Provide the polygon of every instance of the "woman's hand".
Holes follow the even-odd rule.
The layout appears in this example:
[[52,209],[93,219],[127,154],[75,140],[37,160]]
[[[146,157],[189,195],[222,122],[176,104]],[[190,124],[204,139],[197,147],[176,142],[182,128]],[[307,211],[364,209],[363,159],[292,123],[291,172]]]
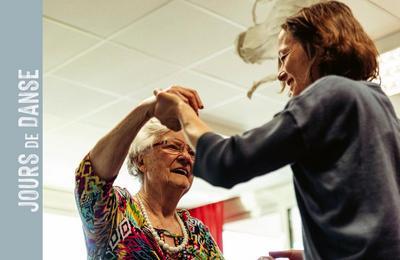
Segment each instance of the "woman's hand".
[[161,123],[165,125],[169,128],[175,131],[179,131],[181,127],[179,120],[179,116],[180,110],[188,110],[192,109],[198,116],[198,110],[204,108],[200,98],[195,90],[176,86],[174,86],[167,89],[161,91],[159,90],[155,91],[156,99],[156,103],[153,111],[153,115],[159,119]]
[[269,252],[269,255],[271,256],[263,256],[258,259],[259,260],[273,260],[277,258],[285,258],[291,260],[303,260],[303,251],[301,250],[285,250],[283,251],[273,251]]
[[180,99],[191,107],[192,107],[194,111],[198,114],[198,110],[203,108],[204,107],[199,95],[198,94],[196,90],[179,86],[172,86],[164,90],[156,90],[154,94],[157,96],[159,92],[160,93],[164,92],[177,95]]

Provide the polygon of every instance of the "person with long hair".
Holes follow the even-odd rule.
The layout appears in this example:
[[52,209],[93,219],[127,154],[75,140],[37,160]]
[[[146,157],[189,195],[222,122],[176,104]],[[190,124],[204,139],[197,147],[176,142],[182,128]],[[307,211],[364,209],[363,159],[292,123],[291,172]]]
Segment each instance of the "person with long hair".
[[[288,165],[292,168],[295,191],[303,225],[304,258],[311,259],[397,259],[400,255],[400,123],[388,98],[379,85],[371,81],[379,76],[377,57],[378,52],[373,42],[353,15],[349,7],[339,1],[325,1],[302,9],[296,14],[286,19],[279,35],[279,65],[278,78],[293,95],[283,110],[267,123],[242,134],[226,138],[214,133],[185,102],[175,95],[161,90],[156,93],[157,101],[154,115],[164,124],[174,130],[183,130],[189,144],[196,149],[196,159],[194,165],[194,174],[215,185],[228,188]],[[301,250],[270,254],[276,257],[288,257],[292,259],[301,259]]]

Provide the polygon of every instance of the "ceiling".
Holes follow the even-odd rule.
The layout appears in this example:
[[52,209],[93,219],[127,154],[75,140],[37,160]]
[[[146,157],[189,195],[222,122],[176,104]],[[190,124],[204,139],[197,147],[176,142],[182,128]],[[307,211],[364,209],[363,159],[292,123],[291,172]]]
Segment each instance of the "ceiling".
[[[44,186],[72,192],[74,185],[74,171],[80,161],[93,145],[141,100],[151,95],[153,89],[167,87],[173,84],[188,86],[198,91],[206,107],[200,116],[217,131],[226,135],[235,134],[264,123],[283,108],[288,99],[286,94],[280,94],[278,84],[270,83],[260,88],[250,101],[246,96],[247,91],[254,81],[276,71],[276,61],[267,61],[262,64],[252,65],[244,63],[235,53],[234,43],[238,34],[252,25],[251,13],[253,0],[234,0],[226,1],[204,0],[116,0],[43,0],[44,86]],[[400,0],[349,0],[345,2],[350,6],[366,30],[377,43],[379,50],[386,51],[397,47],[400,40]],[[200,179],[196,179],[191,190],[180,203],[184,207],[191,207],[232,197],[245,192],[263,189],[276,185],[290,182],[290,171],[286,167],[277,172],[237,186],[230,190],[213,187]],[[138,187],[138,183],[128,175],[124,167],[116,182],[134,192]],[[271,6],[266,2],[261,8],[260,18]],[[395,106],[399,109],[400,99],[394,97]]]

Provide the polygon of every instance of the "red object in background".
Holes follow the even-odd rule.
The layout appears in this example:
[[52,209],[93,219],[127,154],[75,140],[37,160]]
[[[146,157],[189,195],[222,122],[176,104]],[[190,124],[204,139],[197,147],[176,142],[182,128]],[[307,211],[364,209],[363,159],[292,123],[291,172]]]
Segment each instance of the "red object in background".
[[217,243],[222,253],[223,251],[223,246],[222,233],[224,221],[224,207],[223,209],[224,202],[222,201],[220,202],[214,203],[195,208],[189,210],[190,215],[201,220],[209,229],[213,237]]

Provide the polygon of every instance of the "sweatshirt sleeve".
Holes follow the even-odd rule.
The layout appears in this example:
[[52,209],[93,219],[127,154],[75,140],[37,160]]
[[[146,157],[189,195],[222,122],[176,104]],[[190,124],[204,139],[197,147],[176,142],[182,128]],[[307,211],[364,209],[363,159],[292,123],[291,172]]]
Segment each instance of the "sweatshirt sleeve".
[[196,151],[196,158],[194,168],[194,175],[204,179],[213,185],[230,188],[239,183],[247,181],[253,178],[275,170],[286,165],[294,162],[304,152],[305,148],[300,131],[294,118],[290,112],[285,110],[278,114],[269,122],[260,127],[248,131],[241,135],[233,136],[229,138],[224,138],[214,133],[207,133],[201,136],[197,144]]

